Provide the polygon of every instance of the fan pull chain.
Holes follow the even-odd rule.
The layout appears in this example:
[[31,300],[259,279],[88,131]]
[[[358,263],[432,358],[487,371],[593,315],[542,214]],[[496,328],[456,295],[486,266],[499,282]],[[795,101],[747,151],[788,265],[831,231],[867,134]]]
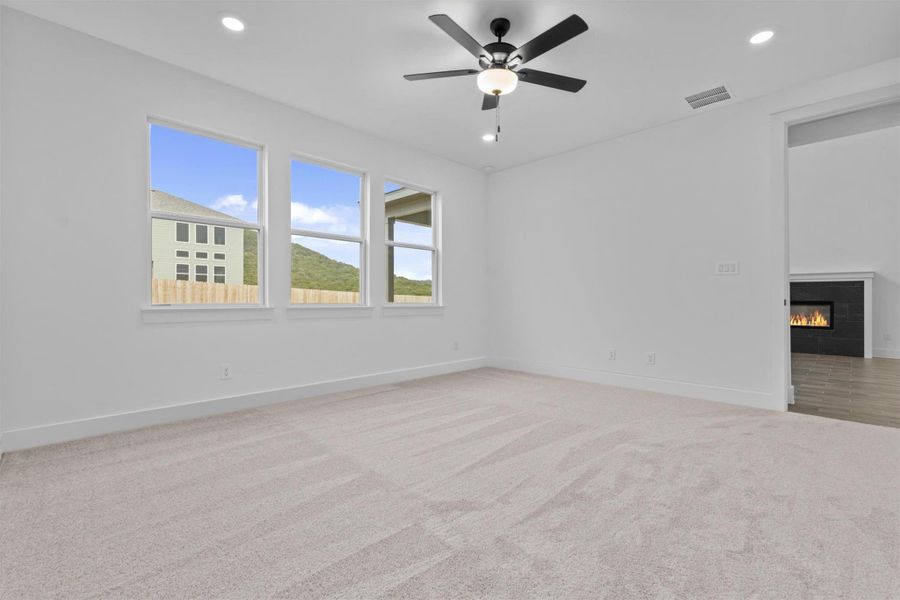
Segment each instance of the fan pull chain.
[[500,131],[501,131],[500,124],[500,109],[499,94],[497,97],[497,106],[495,110],[496,129],[495,138],[495,143],[499,143]]

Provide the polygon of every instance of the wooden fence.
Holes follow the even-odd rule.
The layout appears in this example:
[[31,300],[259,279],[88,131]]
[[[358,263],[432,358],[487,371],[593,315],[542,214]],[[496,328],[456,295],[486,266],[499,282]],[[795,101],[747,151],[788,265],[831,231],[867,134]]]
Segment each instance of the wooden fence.
[[[162,304],[256,304],[258,300],[258,286],[254,285],[209,283],[177,280],[154,279],[151,284],[151,300],[153,305]],[[296,304],[359,304],[359,292],[291,288],[291,303]],[[395,303],[431,303],[432,296],[395,295]]]

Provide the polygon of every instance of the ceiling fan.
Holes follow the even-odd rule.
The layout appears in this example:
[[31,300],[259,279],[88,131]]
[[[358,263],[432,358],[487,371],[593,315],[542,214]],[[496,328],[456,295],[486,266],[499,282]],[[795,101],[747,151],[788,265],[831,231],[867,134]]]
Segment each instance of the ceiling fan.
[[537,70],[519,68],[524,64],[586,31],[588,27],[583,19],[574,14],[519,47],[502,41],[510,30],[510,21],[504,17],[491,20],[490,28],[497,41],[482,46],[446,14],[431,15],[429,19],[469,52],[478,59],[480,69],[464,69],[403,75],[407,80],[414,81],[429,79],[473,75],[477,75],[477,85],[484,94],[481,110],[490,110],[499,107],[499,96],[512,92],[520,81],[576,93],[586,84],[585,80]]

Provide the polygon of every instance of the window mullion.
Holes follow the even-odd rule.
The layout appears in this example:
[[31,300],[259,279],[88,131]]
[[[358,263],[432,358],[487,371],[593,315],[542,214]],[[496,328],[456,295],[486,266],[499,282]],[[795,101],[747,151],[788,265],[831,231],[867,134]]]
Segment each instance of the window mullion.
[[351,236],[340,234],[326,233],[322,232],[297,229],[291,229],[291,236],[315,237],[314,238],[333,240],[359,243],[363,242],[363,238],[359,237]]
[[163,212],[151,211],[150,215],[152,219],[158,219],[170,221],[176,221],[194,224],[206,225],[214,227],[221,226],[232,228],[249,229],[259,231],[263,228],[261,225],[240,221],[230,221],[226,219],[218,219],[211,217],[200,217],[195,215]]
[[435,252],[436,248],[432,246],[423,245],[387,240],[386,243],[387,246],[407,248],[412,249]]

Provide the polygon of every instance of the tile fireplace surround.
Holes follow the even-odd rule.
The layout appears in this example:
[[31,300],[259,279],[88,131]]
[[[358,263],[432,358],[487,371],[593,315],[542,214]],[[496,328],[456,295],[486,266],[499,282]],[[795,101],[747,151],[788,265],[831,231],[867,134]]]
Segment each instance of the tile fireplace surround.
[[[789,278],[790,284],[800,283],[861,282],[863,287],[863,335],[862,356],[866,358],[873,358],[872,309],[872,286],[875,273],[871,271],[851,271],[847,272],[809,273],[791,273]],[[830,300],[830,298],[792,298],[792,300]],[[792,347],[792,351],[809,351],[805,349],[796,349]],[[824,352],[830,354],[840,354],[840,352]]]

